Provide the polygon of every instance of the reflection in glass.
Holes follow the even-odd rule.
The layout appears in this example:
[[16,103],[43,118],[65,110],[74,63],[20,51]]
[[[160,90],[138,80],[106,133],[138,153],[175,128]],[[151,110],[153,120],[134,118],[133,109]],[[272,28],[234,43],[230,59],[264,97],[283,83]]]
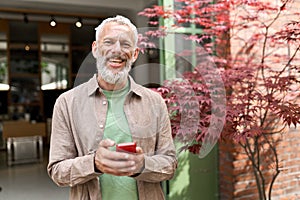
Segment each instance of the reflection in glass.
[[68,56],[69,49],[68,40],[67,36],[59,35],[45,35],[41,37],[41,63],[42,77],[41,75],[42,84],[41,89],[43,90],[62,89],[66,89],[68,85],[69,61]]
[[[185,72],[189,72],[193,70],[193,57],[195,52],[193,50],[193,44],[194,42],[190,40],[183,40],[182,38],[182,34],[176,34],[175,49],[176,52],[175,57],[175,61],[177,76],[181,77]],[[188,34],[184,35],[187,36]]]
[[180,12],[180,14],[181,18],[176,20],[176,25],[180,27],[190,27],[191,25],[189,21],[189,20],[191,17],[188,12],[183,12],[181,11],[185,11],[187,6],[190,6],[185,2],[181,1],[177,1],[175,0],[174,3],[174,8],[176,14],[176,12]]
[[[15,78],[12,78],[11,83],[11,99],[12,103],[19,104],[23,104],[38,103],[40,99],[39,92],[38,93],[39,82],[39,78],[25,77],[19,77]],[[26,87],[23,86],[26,85]]]
[[9,90],[8,79],[7,61],[7,38],[5,33],[1,33],[0,31],[0,90]]
[[20,48],[18,49],[11,49],[10,52],[10,73],[14,75],[18,75],[22,76],[23,74],[32,75],[37,75],[39,71],[38,70],[38,53],[37,49],[33,49],[26,51],[25,48]]

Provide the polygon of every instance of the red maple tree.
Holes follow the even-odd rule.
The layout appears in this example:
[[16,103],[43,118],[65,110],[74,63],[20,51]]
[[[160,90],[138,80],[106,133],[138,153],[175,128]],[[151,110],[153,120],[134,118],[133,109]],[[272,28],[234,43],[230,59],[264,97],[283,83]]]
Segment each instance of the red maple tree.
[[[169,109],[172,128],[174,138],[182,142],[182,149],[201,155],[205,155],[215,143],[221,132],[221,138],[225,140],[232,140],[241,146],[251,163],[258,190],[258,195],[261,200],[271,199],[272,187],[281,170],[276,147],[278,142],[276,135],[284,132],[292,125],[296,127],[300,122],[299,85],[300,79],[299,75],[300,71],[299,57],[300,45],[300,22],[298,21],[300,14],[293,6],[293,0],[282,0],[277,4],[271,1],[247,0],[176,0],[181,6],[175,9],[156,5],[139,13],[149,18],[149,24],[158,28],[145,33],[147,37],[164,37],[185,24],[195,24],[203,30],[201,34],[187,36],[187,38],[202,46],[195,51],[199,59],[192,71],[186,71],[179,80],[167,80],[163,86],[157,89],[165,99]],[[172,27],[160,26],[158,19],[171,19],[175,22]],[[272,166],[272,172],[265,173],[264,161]],[[175,54],[181,56],[188,53],[187,48],[184,52]],[[268,153],[268,163],[265,159],[263,153]],[[210,56],[203,59],[204,54]]]

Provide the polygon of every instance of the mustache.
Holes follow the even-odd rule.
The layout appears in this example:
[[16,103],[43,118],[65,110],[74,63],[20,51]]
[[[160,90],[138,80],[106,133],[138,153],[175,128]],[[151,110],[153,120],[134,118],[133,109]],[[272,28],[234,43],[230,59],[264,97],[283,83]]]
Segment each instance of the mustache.
[[107,60],[112,59],[116,59],[127,60],[126,56],[118,54],[114,54],[112,55],[108,55],[103,57]]

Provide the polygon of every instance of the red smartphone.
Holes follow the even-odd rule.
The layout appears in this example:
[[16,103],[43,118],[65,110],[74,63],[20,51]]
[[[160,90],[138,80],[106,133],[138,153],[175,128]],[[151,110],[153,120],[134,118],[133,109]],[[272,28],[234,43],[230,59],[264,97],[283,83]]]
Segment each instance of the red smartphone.
[[121,143],[116,145],[116,151],[119,152],[135,153],[136,153],[136,142],[130,142],[126,143]]

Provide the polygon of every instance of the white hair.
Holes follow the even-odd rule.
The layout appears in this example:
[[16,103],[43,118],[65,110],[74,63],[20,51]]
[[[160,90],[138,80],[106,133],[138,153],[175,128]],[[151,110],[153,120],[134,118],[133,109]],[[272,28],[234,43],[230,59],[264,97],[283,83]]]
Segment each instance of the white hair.
[[112,22],[115,22],[121,25],[126,25],[131,29],[134,34],[134,43],[135,47],[137,46],[138,38],[138,32],[136,26],[127,18],[123,16],[119,15],[115,16],[117,17],[106,18],[108,19],[103,20],[99,26],[95,28],[96,32],[95,37],[97,42],[97,38],[99,34],[102,30],[105,24]]

